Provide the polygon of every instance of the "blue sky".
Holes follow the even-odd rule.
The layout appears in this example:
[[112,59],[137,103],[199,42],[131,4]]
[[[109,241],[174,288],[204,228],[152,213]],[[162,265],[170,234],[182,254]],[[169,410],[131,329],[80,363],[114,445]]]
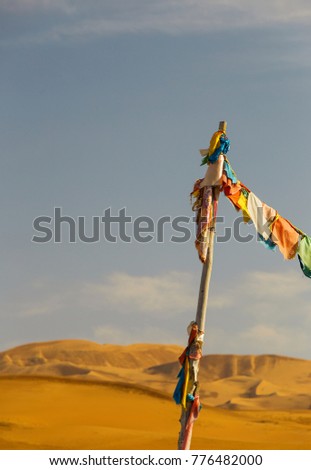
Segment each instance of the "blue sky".
[[[307,1],[262,1],[116,0],[112,1],[26,0],[1,0],[0,4],[1,108],[1,260],[1,349],[27,342],[64,338],[82,338],[111,343],[158,342],[183,344],[186,340],[186,327],[195,315],[201,268],[191,239],[186,243],[170,243],[171,229],[166,227],[164,243],[109,243],[104,240],[94,244],[68,243],[65,229],[63,243],[33,244],[33,220],[40,215],[53,216],[54,207],[61,207],[64,214],[74,217],[85,216],[90,231],[92,216],[99,216],[110,206],[114,216],[123,206],[131,217],[147,215],[156,221],[163,216],[192,216],[189,196],[194,180],[203,176],[198,149],[206,146],[220,119],[227,120],[231,149],[228,156],[240,179],[262,199],[307,233],[311,234],[309,183],[311,166],[309,155],[311,52],[311,7]],[[284,261],[280,252],[271,253],[255,242],[244,244],[232,240],[217,244],[207,319],[205,353],[272,353],[310,358],[311,300],[310,281],[302,275],[297,260]],[[236,213],[223,196],[218,207],[227,227],[232,227]],[[243,227],[244,232],[254,234],[254,227]]]

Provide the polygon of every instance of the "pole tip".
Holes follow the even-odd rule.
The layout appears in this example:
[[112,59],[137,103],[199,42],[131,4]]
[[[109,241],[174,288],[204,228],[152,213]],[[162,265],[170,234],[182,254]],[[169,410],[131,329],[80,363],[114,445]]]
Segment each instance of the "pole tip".
[[225,121],[220,121],[219,124],[219,130],[224,132],[225,134],[226,132],[227,126],[227,122]]

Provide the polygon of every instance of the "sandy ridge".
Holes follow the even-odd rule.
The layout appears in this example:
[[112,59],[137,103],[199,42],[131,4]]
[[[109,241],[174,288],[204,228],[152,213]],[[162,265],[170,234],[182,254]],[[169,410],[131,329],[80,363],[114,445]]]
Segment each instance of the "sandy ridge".
[[[59,340],[55,341],[26,344],[0,353],[0,376],[14,376],[52,377],[91,382],[127,383],[132,386],[144,387],[148,390],[152,389],[171,396],[176,384],[176,377],[180,367],[177,359],[184,348],[174,345],[138,344],[123,346],[101,344],[84,340]],[[234,409],[311,409],[311,361],[275,355],[214,355],[204,356],[201,361],[200,378],[200,393],[202,401],[211,406]]]

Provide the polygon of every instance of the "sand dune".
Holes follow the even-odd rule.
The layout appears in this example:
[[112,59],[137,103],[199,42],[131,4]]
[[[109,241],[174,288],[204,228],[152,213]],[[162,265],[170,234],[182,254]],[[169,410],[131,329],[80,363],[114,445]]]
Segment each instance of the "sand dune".
[[[0,353],[0,449],[175,449],[179,430],[180,407],[174,404],[171,397],[176,384],[176,378],[179,368],[177,360],[183,348],[178,346],[140,344],[127,346],[104,345],[82,340],[65,340],[23,345]],[[194,431],[192,449],[311,449],[311,361],[268,355],[259,356],[209,355],[201,360],[201,398],[204,405]]]
[[[179,370],[178,358],[183,348],[175,345],[138,344],[126,346],[120,346],[101,344],[83,340],[64,340],[47,342],[26,344],[0,353],[0,376],[35,376],[64,377],[78,380],[123,383],[142,386],[161,391],[171,396],[176,384],[176,377]],[[311,361],[272,355],[209,355],[202,358],[200,372],[200,394],[202,400],[206,405],[232,409],[311,409]]]
[[121,346],[105,344],[99,344],[94,342],[83,340],[61,340],[59,341],[54,341],[26,344],[6,351],[0,354],[0,370],[4,372],[6,367],[17,372],[22,368],[24,372],[32,374],[33,371],[32,367],[41,366],[55,361],[65,363],[70,363],[79,366],[121,367],[126,369],[137,368],[146,368],[175,360],[182,350],[179,346],[169,345],[137,344],[126,346]]
[[[211,406],[232,407],[233,399],[235,409],[311,409],[311,361],[273,355],[207,355],[202,358],[200,369],[200,382],[201,386],[200,393],[205,403]],[[146,372],[152,375],[161,377],[164,382],[171,382],[180,367],[174,362],[151,367]]]
[[[123,384],[94,383],[53,378],[15,377],[7,378],[1,377],[0,382],[0,403],[6,405],[0,407],[0,449],[176,449],[179,424],[180,409],[161,393]],[[203,407],[193,433],[192,449],[310,449],[311,445],[310,431],[311,415],[310,411],[234,411]]]

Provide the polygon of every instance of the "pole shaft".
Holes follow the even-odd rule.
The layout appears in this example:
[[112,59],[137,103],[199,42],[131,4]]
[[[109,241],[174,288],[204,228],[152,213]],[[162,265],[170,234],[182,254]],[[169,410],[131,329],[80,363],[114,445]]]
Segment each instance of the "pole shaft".
[[[196,322],[200,331],[204,331],[206,318],[206,313],[207,309],[209,288],[212,270],[214,249],[215,227],[215,219],[211,228],[210,226],[209,245],[206,260],[202,268],[201,280],[197,307]],[[191,410],[192,402],[187,402],[187,408],[182,410],[180,421],[181,425],[181,430],[179,435],[178,446],[178,450],[189,450],[191,445],[193,422],[187,429],[187,423]],[[218,201],[219,195],[219,187],[213,187],[213,201]],[[193,374],[192,366],[189,373]]]
[[210,233],[210,238],[209,245],[206,262],[203,265],[202,270],[200,287],[199,294],[196,317],[196,322],[198,325],[199,330],[204,331],[206,319],[206,315],[208,299],[210,281],[211,277],[213,261],[214,240],[215,234],[215,228],[213,227]]
[[[216,222],[214,218],[213,224],[210,228],[209,240],[209,244],[206,261],[203,265],[202,270],[201,278],[198,301],[196,316],[196,322],[198,325],[199,330],[204,331],[205,327],[207,306],[208,302],[209,288],[212,270],[213,263],[214,249],[215,227]],[[213,189],[213,202],[218,202],[220,189],[217,185]]]
[[[214,218],[210,227],[209,242],[206,260],[202,268],[200,287],[196,315],[196,321],[199,331],[203,332],[205,328],[209,289],[213,263],[214,248],[215,228],[216,220]],[[186,409],[182,409],[181,418],[180,417],[181,428],[178,441],[178,450],[190,450],[192,433],[194,420],[187,427],[187,423],[191,412],[192,403],[188,401]],[[190,360],[190,374],[195,385],[195,395],[196,393],[198,382],[193,380],[194,376],[197,377],[199,369],[199,361]],[[218,202],[220,191],[220,187],[215,185],[212,189],[213,193],[212,199],[212,203]],[[227,125],[226,121],[221,121],[219,124],[219,130],[222,130],[225,134]],[[197,368],[195,373],[193,365],[196,361],[197,363]],[[203,345],[203,339],[202,341],[201,348]]]

